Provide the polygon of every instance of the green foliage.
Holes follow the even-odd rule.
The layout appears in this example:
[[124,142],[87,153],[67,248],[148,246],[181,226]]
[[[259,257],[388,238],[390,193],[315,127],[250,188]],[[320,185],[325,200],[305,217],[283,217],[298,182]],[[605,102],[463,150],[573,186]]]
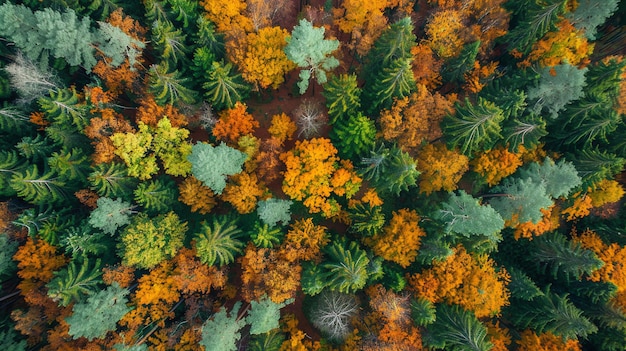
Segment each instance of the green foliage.
[[29,130],[30,125],[29,116],[21,110],[16,106],[3,103],[0,107],[0,131],[8,134],[19,133],[22,131]]
[[232,108],[236,102],[243,101],[248,95],[252,87],[244,81],[240,73],[236,72],[232,64],[214,61],[212,64],[212,69],[209,71],[205,81],[202,86],[205,89],[204,96],[212,105],[217,110]]
[[156,49],[160,52],[163,59],[175,64],[181,59],[185,57],[186,48],[185,43],[186,36],[182,32],[181,30],[176,28],[172,22],[165,20],[156,20],[152,27],[152,36]]
[[257,213],[262,222],[270,227],[276,227],[279,221],[282,226],[287,225],[291,219],[290,208],[294,201],[271,198],[266,200],[262,200],[258,202]]
[[28,202],[38,205],[61,203],[67,198],[64,190],[65,184],[51,170],[42,174],[41,175],[36,165],[32,165],[22,171],[14,173],[10,181],[10,185],[19,197]]
[[121,29],[106,22],[98,22],[99,27],[94,34],[98,49],[106,56],[111,59],[110,65],[117,67],[123,63],[128,59],[130,70],[137,63],[142,49],[146,46],[143,42],[132,37],[125,33]]
[[243,164],[247,158],[246,154],[240,151],[230,147],[223,143],[215,147],[210,144],[199,142],[192,146],[192,153],[187,157],[192,166],[191,171],[194,177],[202,182],[217,194],[221,194],[226,185],[226,176],[233,175],[241,172]]
[[13,175],[21,171],[25,166],[23,160],[19,158],[18,153],[14,150],[0,150],[0,196],[12,196],[16,194],[15,190],[10,186],[10,180]]
[[91,170],[89,157],[79,148],[73,148],[75,149],[68,150],[64,149],[59,152],[53,152],[47,161],[51,170],[58,174],[61,180],[76,187],[81,187],[86,184],[88,173]]
[[252,335],[249,342],[248,347],[250,351],[279,351],[280,348],[285,339],[284,335],[279,329],[275,329],[263,334]]
[[550,268],[552,275],[556,278],[560,275],[568,279],[582,280],[583,275],[591,275],[592,272],[602,267],[605,263],[597,257],[593,251],[582,248],[580,244],[567,239],[565,236],[557,232],[542,235],[531,242],[531,250],[527,256],[532,262],[536,262],[544,270]]
[[118,197],[129,200],[132,192],[136,185],[136,178],[131,177],[128,175],[127,168],[122,164],[114,162],[108,163],[99,164],[93,167],[93,170],[88,177],[90,188],[96,192],[100,197],[110,197],[108,198]]
[[63,233],[63,237],[59,240],[59,244],[64,247],[65,252],[74,258],[80,255],[98,255],[103,254],[111,249],[106,238],[104,233],[98,232],[94,233],[90,227],[86,225],[81,225],[74,227],[70,227]]
[[325,291],[313,298],[311,310],[308,317],[312,324],[321,332],[323,336],[334,342],[338,342],[343,340],[353,331],[352,324],[353,317],[357,315],[359,310],[359,305],[353,295],[332,291],[325,290]]
[[348,213],[351,223],[349,229],[352,232],[365,236],[373,236],[380,232],[385,223],[385,216],[380,206],[371,207],[370,205],[360,203],[351,208],[348,209]]
[[421,326],[426,326],[433,323],[436,319],[436,309],[435,305],[428,300],[420,297],[411,299],[411,318],[416,325]]
[[357,80],[357,76],[353,74],[349,75],[343,74],[341,75],[333,75],[324,86],[324,90],[322,93],[326,100],[326,105],[328,109],[328,114],[330,118],[330,123],[333,124],[339,120],[343,120],[359,111],[361,106],[360,100],[361,90],[358,86]]
[[520,303],[511,306],[504,311],[508,311],[507,316],[516,327],[523,328],[532,328],[536,333],[550,332],[565,339],[585,338],[599,329],[584,316],[582,311],[569,301],[567,295],[560,296],[547,290],[527,303]]
[[444,80],[450,82],[465,82],[464,74],[474,67],[474,63],[478,54],[481,42],[479,40],[464,46],[459,55],[447,61],[444,65],[441,73]]
[[[585,85],[585,74],[588,69],[584,68],[580,69],[569,64],[562,64],[554,67],[544,67],[541,71],[541,77],[537,86],[529,88],[527,94],[530,104],[529,109],[532,113],[540,115],[545,112],[554,120],[558,118],[559,112],[563,110],[567,104],[583,97],[583,89]],[[567,94],[562,93],[567,91]]]
[[376,128],[373,120],[359,113],[350,115],[347,119],[341,119],[337,121],[331,130],[330,137],[334,145],[336,145],[342,158],[351,158],[363,155],[374,146],[376,139]]
[[541,183],[529,178],[524,179],[520,178],[510,178],[505,178],[501,185],[493,188],[494,195],[489,199],[489,203],[502,217],[505,221],[510,220],[516,215],[519,223],[531,221],[536,224],[542,219],[543,215],[540,210],[549,208],[554,203],[546,192],[545,186]]
[[201,262],[211,266],[216,264],[221,266],[235,262],[235,255],[241,253],[245,244],[239,238],[242,232],[234,222],[225,217],[220,219],[214,218],[211,225],[203,221],[199,232],[194,235],[197,254]]
[[474,106],[467,97],[464,104],[455,103],[456,113],[453,115],[447,115],[442,122],[442,127],[449,149],[459,148],[462,153],[468,156],[477,151],[491,149],[497,141],[501,139],[501,124],[504,119],[503,111],[493,103],[480,97]]
[[172,105],[181,103],[188,104],[192,104],[196,102],[196,92],[187,87],[188,82],[188,78],[182,76],[181,72],[176,69],[170,69],[168,61],[163,61],[156,65],[151,65],[148,76],[148,90],[154,96],[155,100],[159,105],[172,104]]
[[225,50],[224,35],[216,31],[214,24],[203,16],[198,16],[196,21],[197,29],[194,34],[194,40],[198,47],[205,48],[210,52],[214,54],[216,58],[221,59],[225,56]]
[[585,36],[590,40],[595,40],[596,36],[597,28],[603,24],[618,8],[619,0],[579,0],[576,9],[566,15],[571,21],[576,29],[584,29]]
[[364,93],[365,101],[369,101],[371,104],[367,112],[374,114],[383,109],[389,109],[392,105],[394,99],[400,99],[409,96],[416,88],[415,80],[412,69],[412,58],[399,58],[389,63],[389,65],[384,67],[373,76],[371,84],[365,86]]
[[100,263],[100,259],[96,260],[93,266],[87,256],[81,256],[83,261],[78,263],[73,259],[67,266],[60,271],[55,272],[55,277],[46,285],[48,289],[48,296],[62,306],[66,306],[72,302],[80,302],[83,296],[92,294],[97,288],[97,286],[101,281],[100,277],[102,273]]
[[414,186],[420,173],[416,168],[416,162],[408,153],[404,152],[396,146],[386,147],[383,143],[371,149],[369,157],[362,157],[361,162],[362,167],[359,170],[360,174],[375,187],[378,192],[382,194],[393,194],[397,196],[402,190],[408,190],[409,186]]
[[451,351],[486,351],[491,349],[492,345],[487,335],[487,329],[475,316],[473,312],[462,309],[461,306],[441,304],[437,308],[436,317],[435,321],[427,327],[427,331],[423,338],[424,344],[435,349],[443,349]]
[[306,295],[313,296],[318,294],[322,292],[326,286],[326,282],[323,273],[323,269],[318,265],[313,262],[309,261],[301,262],[302,270],[300,281],[301,286],[302,290]]
[[298,24],[294,27],[290,37],[287,38],[287,44],[284,49],[287,58],[295,63],[298,67],[303,68],[299,73],[300,80],[298,84],[300,94],[304,94],[309,86],[309,79],[315,78],[319,84],[323,84],[327,82],[326,72],[331,70],[339,66],[339,61],[330,54],[339,48],[339,40],[328,40],[324,39],[325,27],[313,27],[312,23],[305,19],[301,19]]
[[129,293],[128,289],[121,288],[115,281],[112,285],[107,287],[106,290],[101,290],[88,297],[85,302],[81,302],[74,305],[72,310],[73,314],[65,319],[70,326],[68,334],[75,339],[84,337],[91,341],[95,338],[99,339],[104,338],[109,331],[115,331],[117,322],[132,309],[126,305],[128,301],[126,297]]
[[621,172],[626,164],[626,159],[623,158],[611,153],[595,148],[589,148],[578,151],[574,154],[570,154],[567,158],[573,162],[578,174],[582,179],[582,184],[583,188],[590,187],[605,179],[612,179],[612,177]]
[[146,214],[140,213],[135,216],[130,224],[122,231],[118,247],[120,256],[124,265],[147,269],[154,267],[164,260],[173,257],[182,246],[187,230],[187,223],[181,221],[177,215],[173,212],[169,212],[150,219]]
[[567,197],[573,189],[581,185],[582,181],[576,169],[572,163],[562,160],[557,165],[551,158],[546,157],[543,163],[540,164],[536,162],[531,163],[519,170],[519,176],[522,178],[530,179],[535,183],[541,183],[545,188],[546,194],[552,198]]
[[237,351],[237,343],[241,336],[240,331],[245,325],[245,319],[238,317],[238,313],[241,306],[241,302],[236,302],[229,314],[224,306],[202,325],[202,339],[199,344],[209,351]]
[[547,135],[546,126],[546,121],[541,116],[533,114],[526,114],[518,118],[508,118],[504,123],[502,129],[502,134],[505,141],[513,151],[517,151],[519,146],[522,145],[528,149],[531,149],[539,144],[541,138]]
[[50,96],[45,96],[38,99],[38,103],[40,107],[45,114],[47,119],[55,121],[63,125],[72,125],[82,132],[89,123],[89,119],[87,107],[80,99],[76,89],[72,87],[48,92]]
[[515,49],[525,54],[530,52],[534,43],[543,37],[546,33],[555,29],[555,25],[562,14],[566,12],[567,0],[548,0],[546,1],[523,1],[518,2],[521,10],[516,21],[517,25],[510,29],[508,33],[503,37],[503,41],[508,43],[509,51]]
[[451,249],[451,246],[448,242],[444,241],[442,237],[438,235],[435,236],[431,235],[427,235],[421,242],[417,257],[417,260],[424,264],[430,264],[434,261],[443,261],[455,252]]
[[118,229],[130,223],[130,215],[135,212],[133,210],[134,207],[128,202],[126,202],[119,198],[115,200],[105,197],[100,197],[97,201],[97,208],[90,213],[88,223],[93,227],[101,230],[105,233],[113,236]]
[[173,205],[177,202],[178,194],[174,182],[169,178],[158,178],[158,179],[142,182],[138,186],[134,193],[135,202],[144,208],[148,213],[162,213],[172,209]]
[[247,324],[251,325],[250,334],[253,335],[264,334],[270,332],[271,330],[279,328],[280,309],[294,302],[294,299],[289,299],[284,302],[279,304],[275,303],[265,296],[264,296],[258,301],[250,301],[250,309],[245,320]]
[[511,294],[513,298],[529,301],[538,296],[544,293],[537,287],[536,283],[521,270],[516,268],[507,267],[507,271],[510,275],[510,281],[507,286],[507,288]]
[[451,233],[455,233],[467,237],[474,235],[483,235],[487,237],[492,241],[497,242],[501,240],[500,232],[504,227],[504,221],[500,215],[489,205],[481,205],[479,200],[474,198],[461,189],[457,194],[451,193],[447,201],[442,203],[442,208],[437,213],[435,217],[444,223],[446,227],[446,232]]
[[255,246],[261,248],[272,248],[278,246],[281,242],[284,236],[284,233],[281,228],[277,227],[270,227],[267,223],[261,224],[260,222],[256,222],[252,230],[251,239]]
[[328,288],[332,291],[337,291],[343,293],[353,293],[363,288],[367,282],[369,274],[368,269],[369,259],[367,254],[355,241],[346,242],[343,240],[338,239],[323,248],[325,259],[321,265],[323,278]]
[[33,138],[28,136],[21,139],[15,146],[15,147],[19,152],[21,156],[30,160],[35,163],[43,160],[47,158],[50,154],[52,152],[53,146],[50,144],[48,139],[40,134],[38,134]]
[[27,344],[26,340],[19,340],[19,333],[17,333],[14,327],[7,322],[0,324],[0,349],[7,351],[27,351]]
[[[12,276],[15,272],[16,268],[16,264],[12,258],[16,251],[17,251],[18,243],[19,242],[11,240],[7,234],[0,232],[0,283],[4,282],[6,278]],[[0,290],[3,286],[0,284]]]

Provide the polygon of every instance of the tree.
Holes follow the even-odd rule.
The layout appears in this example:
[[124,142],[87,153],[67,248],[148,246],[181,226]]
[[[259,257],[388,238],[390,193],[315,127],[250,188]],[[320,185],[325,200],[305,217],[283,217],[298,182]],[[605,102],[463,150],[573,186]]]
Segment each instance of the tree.
[[420,245],[421,238],[427,234],[418,225],[420,218],[415,211],[405,209],[401,209],[394,213],[388,224],[383,228],[382,233],[364,239],[364,242],[371,247],[376,255],[380,256],[386,260],[394,262],[405,268],[409,266],[416,258]]
[[279,249],[279,254],[281,258],[292,264],[302,260],[312,261],[319,260],[322,248],[330,242],[326,227],[314,224],[312,218],[308,218],[298,220],[291,224],[291,228],[287,233],[285,239]]
[[297,130],[297,126],[294,122],[289,116],[284,113],[276,114],[277,115],[272,116],[271,126],[267,129],[271,136],[281,143],[292,139],[294,134]]
[[501,137],[501,123],[504,119],[502,110],[493,103],[480,97],[474,106],[467,98],[464,105],[455,102],[456,113],[453,115],[450,114],[445,117],[442,124],[443,133],[450,148],[459,147],[462,153],[466,155],[471,155],[474,151],[490,149]]
[[462,18],[459,10],[442,10],[435,12],[426,25],[426,32],[428,39],[428,44],[437,55],[445,60],[458,56],[462,49],[464,43],[461,37],[461,32],[463,28]]
[[75,339],[84,337],[90,340],[104,338],[107,333],[116,329],[117,323],[131,308],[127,306],[127,300],[128,290],[120,287],[116,282],[105,289],[90,295],[85,302],[78,303],[73,306],[73,314],[65,320],[70,326],[68,334]]
[[597,28],[603,24],[618,8],[619,3],[615,0],[611,0],[601,3],[597,0],[584,0],[579,2],[574,10],[566,14],[566,17],[569,18],[576,28],[584,30],[585,36],[590,40],[595,40],[596,38]]
[[365,86],[364,93],[365,101],[370,101],[371,104],[367,112],[374,114],[381,110],[390,108],[395,99],[401,99],[406,97],[416,90],[416,85],[411,64],[412,58],[399,58],[392,61],[374,74],[371,83]]
[[241,336],[240,329],[244,327],[246,323],[246,319],[239,317],[239,311],[241,306],[241,302],[236,302],[229,314],[224,306],[216,313],[204,322],[202,326],[202,339],[199,344],[207,350],[218,351],[237,351],[237,342]]
[[66,184],[61,180],[57,176],[54,172],[50,171],[41,174],[37,166],[32,165],[21,172],[17,172],[12,175],[10,182],[10,186],[16,193],[20,197],[24,200],[39,205],[46,204],[59,203],[66,200],[66,195],[64,189]]
[[540,183],[546,188],[546,194],[555,199],[562,197],[567,197],[571,191],[582,184],[582,179],[578,176],[578,172],[572,163],[562,160],[558,164],[547,156],[541,164],[536,162],[531,163],[519,170],[519,177],[531,179],[533,182]]
[[75,127],[79,131],[83,131],[89,122],[86,104],[74,87],[57,90],[50,90],[48,96],[41,97],[37,100],[38,104],[45,114],[47,120],[54,121],[62,125]]
[[537,334],[531,330],[526,330],[522,331],[520,339],[516,341],[519,351],[529,351],[533,350],[540,351],[546,351],[551,349],[555,349],[571,351],[580,351],[581,347],[578,340],[564,340],[560,337],[549,332]]
[[294,112],[295,121],[298,131],[297,137],[302,136],[307,139],[321,135],[323,130],[328,125],[328,118],[320,102],[315,100],[307,99],[303,99],[300,104]]
[[142,182],[138,186],[134,193],[134,199],[137,204],[143,207],[146,212],[151,213],[164,213],[171,209],[175,204],[178,196],[174,182],[169,178],[158,178],[158,179]]
[[[580,69],[570,64],[561,64],[551,68],[547,66],[541,70],[541,77],[537,86],[529,88],[527,94],[530,104],[529,110],[533,113],[539,115],[545,110],[553,121],[559,116],[559,112],[563,110],[567,104],[583,97],[583,89],[585,85],[585,74],[588,69],[584,68]],[[561,94],[562,91],[568,91],[568,94]]]
[[[16,252],[18,247],[18,242],[10,239],[8,234],[2,233],[0,236],[0,282],[4,282],[8,277],[14,276],[17,267],[15,262],[12,258]],[[0,283],[0,289],[2,286]]]
[[353,295],[332,291],[325,291],[314,298],[313,306],[310,313],[310,319],[313,325],[317,328],[328,338],[335,341],[343,341],[352,330],[351,320],[358,314],[359,306]]
[[196,178],[192,176],[188,176],[182,183],[180,183],[178,188],[180,195],[178,199],[181,202],[191,207],[191,212],[197,212],[201,214],[207,214],[212,210],[217,203],[214,192],[208,187],[204,185]]
[[189,104],[196,102],[196,92],[186,86],[187,78],[181,76],[181,72],[176,69],[170,69],[168,61],[163,61],[158,64],[155,64],[150,67],[148,77],[149,85],[148,89],[158,103],[162,105],[167,103],[173,105],[182,103]]
[[13,196],[17,193],[10,185],[10,181],[12,176],[18,172],[19,172],[26,166],[15,150],[2,150],[0,153],[0,194],[3,196]]
[[379,232],[383,227],[385,223],[385,215],[382,211],[381,206],[372,206],[368,204],[359,203],[348,209],[348,213],[350,220],[350,225],[349,230],[364,236],[373,236],[379,233]]
[[300,94],[304,94],[309,86],[309,80],[314,77],[319,84],[325,84],[327,80],[326,72],[331,70],[339,66],[339,61],[334,57],[329,55],[339,48],[339,40],[328,40],[324,39],[324,27],[317,28],[313,27],[312,23],[302,18],[299,23],[294,28],[289,39],[287,37],[287,44],[284,49],[287,58],[295,63],[298,67],[303,68],[299,73],[300,80],[298,84]]
[[[287,58],[284,49],[287,45],[288,31],[279,27],[264,27],[257,32],[248,34],[245,47],[240,53],[234,57],[235,63],[242,69],[242,77],[256,87],[265,89],[271,86],[273,89],[277,89],[284,81],[285,75],[290,71],[295,68],[295,64]],[[263,2],[266,0],[257,0],[257,3]]]
[[160,53],[161,58],[171,63],[176,64],[181,59],[185,57],[185,50],[186,52],[185,41],[186,37],[181,30],[176,28],[173,23],[166,19],[164,20],[155,20],[152,26],[152,40],[156,48]]
[[458,306],[451,306],[446,304],[442,304],[437,307],[437,310],[435,322],[427,327],[427,332],[424,339],[425,344],[432,348],[456,351],[485,351],[490,350],[493,345],[489,341],[487,335],[487,329],[476,317],[472,312],[463,309]]
[[200,231],[194,234],[196,252],[202,263],[206,264],[210,266],[216,265],[223,266],[231,263],[235,261],[235,255],[241,253],[244,247],[244,243],[238,239],[242,232],[234,222],[225,217],[220,219],[216,218],[213,220],[211,225],[205,222],[202,223]]
[[56,301],[62,306],[66,306],[72,302],[79,302],[84,295],[88,295],[94,292],[101,281],[100,277],[101,275],[100,259],[96,260],[92,267],[89,257],[82,255],[82,263],[77,264],[76,260],[72,260],[66,267],[59,271],[55,272],[55,276],[46,286],[48,290],[47,294],[52,300]]
[[187,157],[192,166],[191,171],[194,177],[199,180],[217,194],[221,194],[226,186],[226,177],[232,175],[242,172],[242,166],[248,156],[242,152],[230,147],[223,143],[215,147],[210,144],[199,142],[193,145],[191,154]]
[[562,63],[568,63],[574,66],[580,66],[589,63],[589,57],[593,51],[595,45],[588,43],[583,30],[576,29],[570,21],[566,19],[561,19],[556,25],[556,29],[547,33],[542,39],[534,44],[532,50],[523,64],[530,64],[530,62],[538,62],[540,66],[544,67],[546,66],[553,67]]
[[329,115],[331,124],[349,117],[360,110],[361,105],[360,100],[362,90],[358,87],[357,76],[353,74],[349,75],[345,74],[333,75],[324,86],[322,94],[325,97]]
[[420,178],[419,187],[421,193],[431,194],[432,192],[441,190],[450,191],[455,190],[459,181],[463,175],[469,168],[469,160],[466,156],[452,150],[448,150],[445,144],[429,144],[424,147],[418,155],[417,160],[417,169],[420,173]]
[[294,299],[290,299],[280,304],[275,303],[265,296],[263,298],[257,301],[254,300],[250,302],[250,309],[245,319],[247,324],[251,325],[250,334],[255,335],[266,333],[274,329],[279,328],[280,309],[294,302]]
[[430,142],[441,137],[440,123],[446,115],[454,112],[452,102],[438,93],[431,93],[423,84],[418,84],[416,91],[409,96],[400,99],[396,99],[390,109],[382,111],[378,120],[382,133],[383,138],[388,141],[395,141],[405,152],[414,151],[426,141]]
[[125,228],[120,235],[120,241],[118,245],[118,253],[122,258],[124,265],[147,269],[154,267],[163,261],[174,256],[183,245],[184,236],[187,231],[187,223],[181,221],[177,215],[173,212],[169,212],[150,219],[146,214],[142,213],[136,215],[130,225]]
[[592,186],[600,181],[604,179],[609,179],[620,172],[626,163],[626,159],[605,151],[602,151],[596,147],[580,150],[574,154],[570,154],[567,158],[571,159],[579,175],[582,179],[582,185],[583,189]]
[[101,230],[110,235],[114,235],[119,228],[130,223],[130,215],[135,212],[133,210],[134,206],[131,206],[129,202],[126,202],[119,198],[115,200],[105,197],[100,197],[97,201],[97,208],[93,210],[90,214],[88,223],[93,227]]
[[351,159],[364,154],[374,146],[376,138],[376,128],[373,120],[359,113],[347,117],[347,119],[338,120],[331,130],[330,135],[331,140],[337,145],[341,157]]
[[256,175],[247,173],[244,172],[233,176],[230,181],[226,186],[221,196],[222,200],[229,202],[241,214],[251,213],[256,207],[258,199],[262,197],[266,192],[267,190],[264,185],[259,183]]
[[280,227],[272,227],[267,224],[261,224],[258,222],[256,222],[251,233],[251,240],[254,245],[259,248],[271,248],[275,247],[279,245],[283,239],[284,233]]
[[131,189],[135,189],[135,178],[129,176],[126,167],[119,163],[113,162],[111,163],[104,163],[98,164],[93,167],[93,171],[89,174],[88,179],[92,190],[96,191],[99,196],[111,198],[116,197],[120,197],[124,199],[130,199]]
[[396,146],[386,147],[383,143],[371,149],[369,157],[361,158],[361,166],[359,173],[375,187],[378,192],[398,195],[402,190],[408,190],[409,186],[414,186],[420,173],[416,168],[416,162],[408,153],[404,152]]
[[451,233],[455,233],[465,237],[470,237],[474,235],[481,235],[487,237],[494,244],[501,240],[500,232],[504,227],[504,221],[500,215],[489,205],[481,205],[480,201],[474,198],[461,189],[457,194],[451,193],[447,201],[442,203],[442,208],[436,213],[436,218],[440,220],[445,224],[446,232]]
[[209,70],[202,86],[204,89],[204,95],[216,110],[220,110],[234,107],[235,103],[244,100],[250,91],[250,87],[245,83],[240,74],[235,71],[231,63],[218,62],[216,61],[212,63],[212,68]]
[[518,52],[526,54],[531,50],[533,44],[548,32],[553,29],[560,16],[566,13],[568,2],[564,0],[550,0],[545,2],[525,1],[521,1],[513,6],[519,6],[518,14],[517,23],[503,38],[504,41],[509,43],[509,51]]
[[56,90],[61,88],[58,78],[50,71],[45,67],[39,67],[33,61],[26,57],[19,51],[13,62],[7,65],[4,69],[9,75],[11,86],[18,91],[22,101],[28,103],[45,95],[51,90]]
[[219,118],[212,130],[212,134],[219,140],[224,140],[231,143],[235,143],[241,136],[253,133],[255,128],[259,128],[259,123],[251,114],[247,112],[247,105],[244,103],[236,102],[233,107],[222,111],[219,114]]
[[[321,265],[321,271],[322,279],[329,290],[344,293],[354,293],[363,288],[368,281],[370,260],[366,252],[354,241],[347,242],[346,240],[336,240],[331,244],[326,246],[323,250],[325,256],[325,260]],[[307,290],[303,282],[303,290]]]
[[543,215],[540,209],[547,209],[554,203],[546,192],[545,186],[541,183],[536,183],[532,178],[507,178],[502,185],[493,188],[494,196],[488,202],[502,217],[506,221],[510,221],[522,223],[530,221],[536,223],[540,221]]
[[53,152],[47,160],[48,165],[50,169],[57,173],[62,180],[77,187],[81,187],[84,186],[87,180],[87,175],[90,169],[90,165],[88,163],[89,159],[80,148],[73,148],[71,149],[63,149],[59,152]]
[[290,222],[291,218],[290,208],[293,202],[289,200],[271,198],[266,200],[262,200],[258,202],[257,215],[262,222],[270,227],[276,227],[280,221],[282,227]]

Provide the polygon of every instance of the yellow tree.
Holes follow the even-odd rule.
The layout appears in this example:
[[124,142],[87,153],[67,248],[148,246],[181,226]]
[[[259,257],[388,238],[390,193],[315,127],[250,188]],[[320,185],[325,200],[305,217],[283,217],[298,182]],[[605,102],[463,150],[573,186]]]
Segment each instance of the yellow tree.
[[436,144],[428,144],[418,153],[417,162],[417,170],[420,171],[420,180],[419,184],[420,192],[428,194],[438,190],[452,191],[458,188],[457,184],[463,175],[469,168],[469,161],[468,157],[453,150],[449,150],[444,143],[438,143]]
[[563,63],[568,63],[575,66],[584,66],[590,62],[589,57],[593,51],[594,45],[588,42],[583,29],[576,29],[568,19],[563,19],[556,24],[557,29],[548,33],[540,40],[535,43],[532,50],[526,59],[520,64],[527,65],[537,62],[542,66],[554,67]]
[[276,138],[282,142],[292,139],[294,134],[297,130],[297,126],[293,120],[289,116],[284,113],[277,114],[272,117],[271,124],[268,131],[272,137]]
[[282,84],[287,73],[296,67],[295,63],[289,60],[283,50],[287,43],[286,39],[290,36],[286,30],[279,27],[266,27],[261,29],[256,33],[249,33],[240,50],[234,47],[233,52],[232,59],[241,69],[243,78],[254,85],[258,89],[259,87],[264,89],[270,87],[276,89]]
[[201,214],[206,214],[210,212],[217,203],[214,192],[208,187],[202,184],[202,182],[193,176],[188,176],[184,181],[179,184],[179,201],[191,207],[191,212],[197,212]]
[[203,0],[199,2],[205,11],[205,17],[215,24],[218,31],[222,33],[225,33],[230,36],[236,36],[241,33],[247,33],[252,31],[253,27],[251,19],[244,15],[246,12],[247,6],[245,0]]
[[441,137],[442,133],[440,127],[440,123],[447,114],[450,114],[454,112],[453,103],[438,93],[432,94],[423,84],[418,84],[416,92],[402,99],[395,100],[391,109],[382,111],[379,119],[379,123],[381,127],[382,135],[385,140],[392,140],[397,142],[401,149],[407,152],[413,151],[425,141],[431,141]]
[[387,25],[387,18],[384,13],[385,9],[390,6],[392,1],[386,0],[375,0],[371,1],[357,0],[346,0],[341,3],[341,6],[333,11],[335,22],[341,32],[346,33],[351,35],[350,47],[355,49],[359,55],[365,56],[375,41],[380,35]]
[[256,207],[258,201],[267,191],[264,185],[259,183],[256,175],[243,172],[229,178],[229,181],[224,190],[221,196],[222,200],[228,202],[241,214],[246,214],[252,212]]
[[394,213],[387,226],[383,228],[382,232],[371,237],[367,237],[363,239],[365,243],[373,249],[376,254],[386,260],[394,262],[405,268],[409,266],[415,259],[420,245],[421,239],[426,233],[418,226],[420,218],[414,210],[401,209]]
[[456,10],[440,10],[431,17],[426,26],[426,33],[427,37],[426,41],[432,50],[442,59],[447,59],[458,56],[463,46],[464,42],[460,34],[464,28],[462,14]]
[[279,249],[279,256],[288,262],[298,262],[302,260],[319,260],[321,257],[321,249],[330,242],[326,227],[314,224],[312,218],[309,218],[297,220],[291,227]]

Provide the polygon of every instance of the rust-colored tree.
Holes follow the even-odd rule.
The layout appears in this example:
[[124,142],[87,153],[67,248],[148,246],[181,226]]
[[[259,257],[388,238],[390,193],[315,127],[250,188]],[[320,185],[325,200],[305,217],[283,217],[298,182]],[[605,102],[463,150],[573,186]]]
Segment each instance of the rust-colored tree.
[[499,146],[481,153],[479,156],[472,160],[471,164],[473,171],[479,174],[486,182],[489,186],[493,186],[499,183],[504,178],[514,173],[522,164],[522,156],[526,149],[520,144],[518,152],[514,153],[510,151],[504,146]]
[[197,212],[201,214],[206,214],[210,212],[217,203],[214,192],[208,187],[204,185],[196,178],[192,176],[189,176],[178,185],[180,195],[178,200],[191,207],[191,212]]
[[251,114],[247,112],[247,105],[244,103],[237,102],[233,108],[225,110],[219,113],[219,119],[213,128],[212,133],[217,139],[227,141],[234,144],[241,136],[253,133],[255,129],[259,127],[259,123]]
[[242,284],[241,290],[242,296],[246,301],[259,300],[263,295],[267,295],[274,303],[281,303],[296,296],[296,292],[300,285],[301,266],[288,261],[278,255],[276,250],[264,248],[258,248],[250,243],[245,250],[244,256],[240,258],[242,270],[241,276]]
[[428,144],[418,153],[417,162],[417,169],[420,173],[419,189],[421,193],[431,194],[432,192],[441,190],[450,191],[457,189],[459,181],[463,175],[469,168],[469,161],[468,157],[453,150],[449,150],[444,143],[438,143],[436,144]]
[[221,196],[221,199],[229,203],[241,214],[246,214],[252,212],[256,207],[256,205],[259,200],[267,191],[264,185],[258,182],[257,175],[243,172],[229,178],[229,180]]

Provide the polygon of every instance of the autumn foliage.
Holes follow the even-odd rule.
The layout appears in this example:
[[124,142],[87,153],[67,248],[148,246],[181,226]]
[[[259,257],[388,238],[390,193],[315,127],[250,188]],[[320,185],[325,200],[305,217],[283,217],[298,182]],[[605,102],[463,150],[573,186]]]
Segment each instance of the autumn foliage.
[[219,140],[228,141],[232,143],[236,142],[239,137],[253,133],[255,129],[259,127],[259,122],[255,120],[253,116],[247,112],[247,105],[237,102],[233,108],[222,111],[219,115],[219,119],[212,130],[213,135]]

